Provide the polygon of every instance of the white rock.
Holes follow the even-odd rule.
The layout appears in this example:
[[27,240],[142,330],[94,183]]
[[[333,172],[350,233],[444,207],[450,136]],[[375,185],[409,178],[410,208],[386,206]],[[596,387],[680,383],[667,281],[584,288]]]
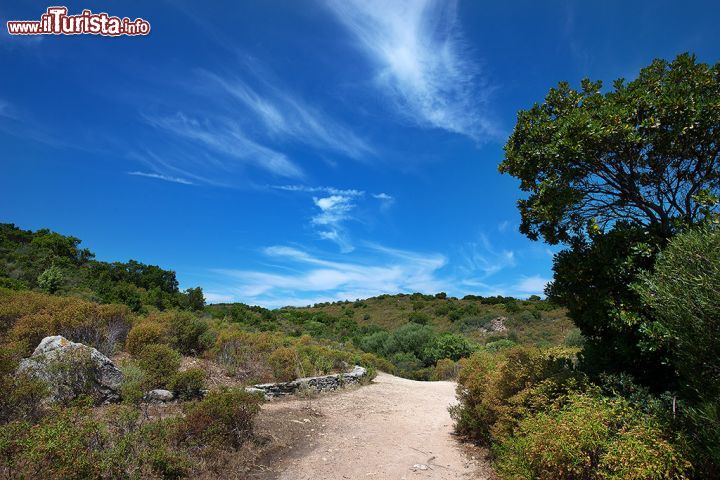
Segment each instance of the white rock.
[[155,389],[146,393],[145,398],[147,401],[156,402],[171,402],[174,398],[174,394],[170,391],[163,389]]
[[120,371],[110,359],[94,348],[83,344],[70,341],[59,335],[44,338],[36,348],[31,357],[21,360],[18,370],[19,373],[25,373],[45,381],[50,388],[50,400],[63,401],[71,400],[81,395],[88,395],[94,398],[97,403],[105,403],[114,402],[120,399],[119,390],[123,377]]

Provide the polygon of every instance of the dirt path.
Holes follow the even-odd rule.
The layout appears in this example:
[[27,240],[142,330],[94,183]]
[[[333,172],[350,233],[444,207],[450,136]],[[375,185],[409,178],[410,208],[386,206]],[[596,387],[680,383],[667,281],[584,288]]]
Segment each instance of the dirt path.
[[294,400],[266,405],[268,409],[298,408],[301,403],[306,411],[315,412],[316,418],[301,418],[290,421],[307,424],[306,440],[294,448],[290,458],[286,457],[273,468],[281,480],[389,479],[491,479],[490,470],[480,451],[467,451],[452,435],[452,422],[446,408],[455,401],[455,384],[451,382],[417,382],[380,373],[372,385],[324,396],[311,400]]

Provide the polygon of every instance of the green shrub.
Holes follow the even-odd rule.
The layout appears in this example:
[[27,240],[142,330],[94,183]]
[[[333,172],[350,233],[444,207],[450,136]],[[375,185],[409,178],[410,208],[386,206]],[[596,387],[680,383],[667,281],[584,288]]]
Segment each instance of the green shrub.
[[73,409],[55,410],[53,415],[46,416],[39,424],[33,425],[28,422],[20,421],[0,426],[0,472],[12,473],[13,478],[67,479],[74,478],[102,478],[103,474],[101,451],[107,438],[100,424],[92,418],[87,409]]
[[406,323],[391,334],[385,343],[384,348],[386,357],[398,353],[411,353],[417,358],[422,358],[425,349],[433,339],[435,334],[432,328],[428,326],[411,323]]
[[184,409],[185,414],[178,431],[182,441],[192,445],[214,445],[218,446],[227,445],[237,449],[253,435],[253,419],[259,413],[262,396],[239,389],[224,389],[219,391],[210,392],[203,400],[186,405]]
[[652,349],[669,348],[672,353],[671,360],[682,376],[682,386],[687,386],[691,395],[707,399],[720,397],[720,307],[720,295],[717,290],[720,283],[720,228],[700,228],[676,236],[659,256],[653,272],[644,274],[635,288],[644,302],[652,308],[655,321],[644,327],[644,332],[652,344]]
[[683,420],[685,424],[685,430],[691,441],[693,463],[698,473],[703,473],[697,477],[711,479],[720,477],[720,399],[713,401],[708,401],[685,408]]
[[120,389],[121,398],[124,403],[137,405],[142,401],[145,393],[145,388],[148,383],[146,372],[134,361],[129,361],[121,365],[120,369],[123,374],[123,380]]
[[190,400],[200,398],[202,395],[202,391],[204,388],[205,374],[204,370],[197,368],[192,368],[187,370],[176,373],[168,384],[168,388],[181,400]]
[[462,336],[453,334],[444,334],[434,338],[425,348],[423,352],[424,360],[426,365],[431,365],[442,359],[450,359],[454,361],[458,361],[462,358],[467,357],[474,351],[474,348],[466,338]]
[[47,384],[41,380],[25,374],[18,374],[16,375],[10,375],[0,378],[0,389],[3,393],[0,397],[0,423],[7,422],[13,420],[23,420],[36,421],[43,415],[44,409],[43,401],[47,396],[49,392]]
[[390,357],[390,361],[394,364],[396,372],[400,373],[402,375],[408,375],[412,372],[421,368],[423,363],[411,352],[399,352],[394,354]]
[[18,419],[35,421],[40,418],[44,410],[42,402],[49,392],[48,387],[45,382],[26,374],[15,374],[24,349],[22,345],[14,345],[8,344],[0,346],[0,396],[0,424]]
[[138,357],[138,364],[144,371],[146,375],[146,388],[149,389],[166,387],[168,381],[175,375],[179,368],[181,363],[181,355],[170,347],[166,345],[158,344],[150,344],[143,348]]
[[481,349],[468,359],[461,360],[458,376],[458,396],[460,404],[451,408],[451,414],[455,420],[458,432],[485,444],[490,444],[493,437],[511,431],[519,419],[563,399],[569,391],[581,389],[584,384],[584,376],[574,371],[575,350],[558,348],[543,350],[532,348],[517,347],[494,354]]
[[451,380],[456,377],[458,368],[456,362],[451,359],[445,358],[437,361],[434,372],[433,377],[434,380]]
[[392,373],[394,370],[394,366],[391,362],[384,358],[371,353],[363,353],[361,354],[356,354],[353,358],[353,363],[364,367],[368,370],[367,379],[370,380],[374,379],[377,374],[377,370]]
[[409,316],[409,321],[421,325],[428,325],[431,321],[431,317],[427,314],[419,311],[414,311]]
[[507,479],[548,480],[664,480],[688,478],[690,466],[681,453],[681,448],[672,444],[661,429],[653,419],[633,408],[625,400],[597,397],[576,393],[570,397],[566,405],[561,408],[528,416],[521,421],[514,435],[503,437],[501,442],[493,450],[497,457],[496,468],[500,476]]
[[491,442],[490,429],[497,417],[491,396],[493,393],[493,381],[497,374],[497,368],[500,358],[482,350],[475,353],[469,358],[461,360],[459,365],[457,395],[460,403],[450,407],[450,413],[456,424],[456,432],[487,445]]
[[279,347],[268,356],[268,362],[273,373],[274,378],[278,381],[283,382],[291,381],[298,377],[298,368],[300,361],[297,351],[295,349],[288,347]]
[[203,341],[203,336],[208,329],[207,323],[189,312],[184,312],[178,311],[173,313],[170,322],[175,347],[181,352],[185,354],[197,353],[203,351],[207,346]]
[[512,340],[508,339],[500,339],[493,341],[489,342],[484,345],[485,350],[492,352],[497,352],[504,349],[511,348],[518,344]]
[[64,276],[61,268],[54,265],[43,271],[38,277],[37,282],[38,287],[49,294],[55,294],[60,288],[64,281]]
[[156,344],[163,344],[168,343],[168,330],[166,326],[156,322],[144,322],[136,325],[129,331],[126,343],[126,348],[129,353],[134,356],[138,356],[147,345]]
[[572,328],[565,337],[563,344],[568,347],[573,347],[582,348],[585,343],[585,339],[581,332],[579,328]]
[[359,342],[359,346],[362,350],[379,355],[386,355],[385,346],[391,334],[385,330],[381,330],[362,337]]

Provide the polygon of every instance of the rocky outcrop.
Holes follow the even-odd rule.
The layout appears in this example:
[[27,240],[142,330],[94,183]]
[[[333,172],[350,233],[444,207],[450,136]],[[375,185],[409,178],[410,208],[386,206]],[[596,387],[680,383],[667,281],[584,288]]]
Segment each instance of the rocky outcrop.
[[498,317],[493,319],[484,327],[480,329],[480,333],[497,333],[506,332],[508,329],[503,322],[507,320],[507,317]]
[[49,387],[51,401],[66,402],[83,395],[87,395],[93,398],[97,404],[116,402],[120,399],[119,390],[123,377],[120,371],[110,359],[94,348],[83,344],[70,341],[61,336],[50,336],[43,339],[30,357],[22,360],[19,365],[18,372],[27,374],[43,380]]
[[351,372],[314,377],[300,378],[289,382],[261,384],[246,388],[246,390],[261,393],[270,398],[283,396],[292,394],[302,390],[320,391],[332,391],[347,385],[358,384],[367,374],[367,369],[356,365]]

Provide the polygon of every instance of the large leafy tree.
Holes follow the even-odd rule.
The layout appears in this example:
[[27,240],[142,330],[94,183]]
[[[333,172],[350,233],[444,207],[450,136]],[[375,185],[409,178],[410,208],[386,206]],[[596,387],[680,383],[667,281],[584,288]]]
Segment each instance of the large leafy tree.
[[695,223],[717,204],[720,182],[720,63],[713,66],[697,62],[694,56],[684,53],[672,61],[656,60],[633,81],[615,80],[613,90],[604,92],[600,81],[583,80],[580,90],[573,89],[565,81],[550,90],[544,102],[518,114],[516,126],[505,147],[505,158],[498,169],[520,179],[522,190],[530,194],[518,204],[522,217],[521,231],[533,239],[541,236],[551,244],[566,242],[586,233],[588,228],[605,231],[620,221],[638,224],[668,239],[680,226]]
[[602,83],[585,79],[577,91],[564,82],[550,90],[544,102],[518,114],[517,124],[505,147],[505,158],[498,169],[518,178],[527,196],[517,203],[522,217],[521,231],[533,240],[541,237],[550,244],[565,244],[568,248],[554,258],[555,276],[546,293],[566,308],[587,339],[584,354],[587,366],[606,371],[628,370],[650,384],[672,378],[661,373],[667,352],[643,349],[641,331],[648,311],[638,294],[629,287],[643,270],[652,269],[657,252],[676,234],[717,212],[720,193],[720,63],[713,66],[697,62],[693,55],[682,54],[673,61],[655,60],[632,81],[616,80],[612,89],[604,90]]

